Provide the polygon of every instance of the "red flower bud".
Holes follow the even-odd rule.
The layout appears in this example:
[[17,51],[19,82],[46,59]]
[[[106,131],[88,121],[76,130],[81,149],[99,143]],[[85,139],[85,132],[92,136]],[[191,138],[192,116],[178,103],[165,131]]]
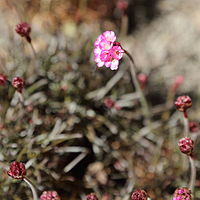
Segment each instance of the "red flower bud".
[[40,200],[60,200],[60,198],[57,192],[55,191],[44,191],[40,197]]
[[110,109],[110,108],[114,107],[115,103],[112,99],[108,98],[107,97],[104,101],[104,105],[108,108]]
[[7,174],[13,178],[16,179],[23,179],[26,174],[26,170],[25,165],[21,162],[14,161],[14,163],[13,161],[10,165],[10,168],[8,172],[7,170]]
[[1,74],[0,75],[0,86],[5,86],[7,79],[7,77],[5,75]]
[[131,200],[147,200],[148,196],[146,192],[143,190],[139,189],[137,190],[136,190],[132,193],[131,198]]
[[16,24],[16,29],[15,29],[18,34],[22,37],[25,37],[29,43],[30,42],[31,42],[30,34],[31,30],[31,26],[27,23],[25,22],[23,22],[21,23],[17,25]]
[[23,79],[19,77],[14,77],[12,81],[12,85],[17,91],[21,93],[23,88],[24,88],[25,83]]
[[192,155],[194,143],[192,139],[188,137],[186,137],[181,139],[180,139],[178,143],[179,148],[181,152],[189,156],[190,156]]
[[188,96],[180,96],[176,99],[175,104],[176,108],[181,112],[186,112],[186,110],[192,106],[192,101],[190,97]]
[[123,13],[125,13],[127,11],[128,5],[128,1],[126,0],[118,0],[116,5],[117,9]]
[[93,193],[92,193],[88,195],[87,195],[86,199],[89,200],[98,200],[97,196]]
[[199,127],[200,128],[198,123],[196,122],[189,122],[189,128],[190,132],[194,133],[199,131]]
[[148,76],[146,74],[142,73],[141,73],[137,75],[137,78],[139,82],[142,89],[144,89],[146,85],[148,80]]
[[185,188],[180,188],[176,189],[173,196],[173,200],[192,200],[191,191],[189,189]]

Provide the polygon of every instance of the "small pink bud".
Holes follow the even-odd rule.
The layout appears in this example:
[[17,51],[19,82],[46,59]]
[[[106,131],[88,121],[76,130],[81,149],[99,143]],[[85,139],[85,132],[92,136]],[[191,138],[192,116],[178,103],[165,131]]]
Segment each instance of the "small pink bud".
[[191,191],[189,189],[185,188],[180,188],[176,189],[173,196],[173,200],[192,200]]
[[21,93],[23,88],[24,88],[25,83],[23,79],[19,77],[14,77],[12,81],[12,85],[17,91]]
[[186,110],[192,106],[192,101],[190,97],[188,96],[180,96],[176,99],[175,104],[175,105],[178,111],[179,110],[181,112],[186,112]]
[[95,195],[97,194],[92,193],[86,196],[86,200],[98,200],[97,196]]
[[144,89],[146,85],[148,80],[148,76],[146,74],[142,73],[141,73],[137,75],[138,80],[142,89]]
[[16,29],[15,29],[18,34],[22,37],[25,37],[29,43],[30,42],[31,42],[30,34],[31,30],[31,26],[27,23],[25,22],[21,22],[23,23],[20,23],[16,25]]
[[189,156],[190,156],[192,155],[194,143],[192,139],[188,137],[183,137],[185,138],[180,139],[178,143],[179,148],[181,152]]
[[131,196],[131,200],[147,200],[148,196],[146,192],[144,190],[138,189],[134,191]]
[[60,200],[60,198],[57,192],[55,191],[44,191],[40,197],[40,200]]
[[128,1],[126,0],[118,0],[116,5],[117,9],[123,13],[127,11],[128,5]]
[[173,84],[171,89],[172,89],[173,92],[177,92],[176,91],[184,81],[184,76],[180,75],[178,76],[176,76]]
[[196,122],[189,122],[189,128],[190,132],[194,133],[199,131],[199,127],[200,128],[198,123]]
[[13,162],[10,164],[10,168],[7,172],[8,175],[15,179],[23,179],[26,174],[26,170],[25,165],[21,162],[13,161],[15,162]]
[[5,75],[1,74],[0,75],[0,86],[5,86],[7,79],[7,77]]
[[110,109],[111,107],[112,109],[115,105],[115,102],[110,98],[106,98],[103,103],[104,103],[105,106]]

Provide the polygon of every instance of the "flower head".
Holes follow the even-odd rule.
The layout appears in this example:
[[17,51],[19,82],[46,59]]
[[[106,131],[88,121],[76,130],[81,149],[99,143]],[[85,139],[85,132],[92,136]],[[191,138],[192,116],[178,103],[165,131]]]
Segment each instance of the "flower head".
[[194,143],[192,139],[188,137],[183,137],[185,138],[180,139],[178,143],[179,148],[181,152],[189,156],[190,156],[192,155]]
[[21,22],[23,23],[20,23],[16,25],[16,29],[15,29],[18,34],[22,37],[24,37],[29,41],[27,42],[31,42],[30,34],[31,30],[31,26],[27,23],[25,22]]
[[146,74],[142,73],[141,73],[137,75],[138,80],[142,89],[144,89],[146,85],[148,80],[148,76]]
[[86,199],[89,200],[98,200],[97,196],[93,193],[89,193],[91,194],[87,195]]
[[44,191],[40,197],[40,200],[60,200],[60,198],[57,192],[55,191]]
[[176,189],[173,196],[173,200],[192,200],[191,191],[189,189],[185,188],[180,188]]
[[104,103],[105,106],[110,109],[111,107],[112,109],[115,105],[115,102],[110,98],[106,98],[103,103]]
[[14,77],[12,81],[12,85],[17,91],[21,93],[23,88],[24,88],[25,83],[23,79],[19,77]]
[[138,189],[134,191],[131,196],[131,200],[147,200],[148,196],[146,192],[144,190]]
[[176,99],[175,104],[175,105],[178,111],[179,110],[181,112],[186,112],[186,110],[192,106],[192,101],[190,97],[188,96],[180,96]]
[[125,13],[127,11],[128,5],[128,1],[126,0],[118,0],[116,5],[117,9],[123,13]]
[[106,31],[98,37],[94,43],[94,59],[97,64],[98,68],[99,67],[105,66],[104,65],[112,70],[114,70],[118,69],[119,61],[122,58],[124,51],[121,46],[120,43],[116,42],[115,43],[116,38],[115,33],[112,31]]
[[5,86],[7,79],[7,77],[5,75],[1,74],[0,75],[0,86]]
[[194,133],[199,131],[200,128],[198,123],[196,122],[189,122],[189,128],[190,132]]
[[8,175],[15,179],[23,179],[26,174],[26,170],[25,165],[21,162],[13,161],[15,162],[13,162],[10,164],[10,168],[7,172]]

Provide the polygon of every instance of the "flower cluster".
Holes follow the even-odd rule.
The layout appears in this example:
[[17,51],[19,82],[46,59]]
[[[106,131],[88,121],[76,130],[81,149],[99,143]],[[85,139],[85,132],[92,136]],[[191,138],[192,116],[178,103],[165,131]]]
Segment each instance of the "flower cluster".
[[24,178],[26,174],[26,170],[25,165],[21,162],[14,161],[14,163],[13,161],[10,165],[10,168],[7,172],[8,175],[15,179],[22,179]]
[[97,194],[91,193],[88,195],[87,195],[86,199],[89,200],[98,200],[97,196],[95,195]]
[[23,88],[24,88],[25,83],[23,79],[20,77],[14,77],[12,81],[12,85],[17,91],[21,93]]
[[180,139],[178,145],[181,152],[189,156],[190,156],[192,155],[194,143],[192,139],[188,137],[187,137]]
[[16,25],[16,29],[15,30],[21,37],[25,37],[29,43],[30,42],[31,42],[30,34],[31,30],[31,26],[27,23],[26,22],[22,22],[22,23]]
[[180,96],[176,99],[175,104],[175,105],[178,111],[179,110],[181,112],[186,112],[186,110],[192,106],[192,101],[190,97],[188,96]]
[[55,191],[44,191],[40,197],[40,200],[60,200],[60,198],[57,192]]
[[116,37],[114,32],[112,31],[106,31],[98,37],[94,43],[94,59],[97,64],[98,68],[99,67],[105,66],[104,65],[112,70],[116,70],[118,69],[119,61],[122,58],[124,51],[121,46],[120,43],[116,42]]
[[0,86],[5,86],[6,85],[7,77],[5,75],[1,74],[0,75]]
[[173,200],[192,200],[191,193],[191,191],[189,189],[185,188],[179,188],[177,189],[176,189],[173,196]]
[[131,200],[147,200],[148,196],[146,192],[144,190],[138,189],[134,191],[131,196]]

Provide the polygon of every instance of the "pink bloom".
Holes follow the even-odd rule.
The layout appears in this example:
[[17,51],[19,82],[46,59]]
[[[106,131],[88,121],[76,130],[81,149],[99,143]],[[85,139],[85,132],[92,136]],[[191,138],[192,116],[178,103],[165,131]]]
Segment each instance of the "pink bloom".
[[146,192],[144,190],[138,189],[134,191],[131,196],[131,200],[147,200],[148,196]]
[[194,143],[192,139],[188,137],[186,137],[181,139],[180,139],[178,143],[179,148],[181,152],[189,156],[191,156],[193,152]]
[[114,70],[118,69],[119,61],[122,58],[124,51],[121,46],[120,43],[116,42],[115,43],[116,38],[115,33],[112,31],[106,31],[98,37],[94,43],[94,48],[95,46],[94,53],[94,59],[97,64],[98,67],[101,67],[105,65],[105,66],[111,68],[109,69]]
[[128,5],[128,1],[126,0],[118,0],[116,5],[117,9],[121,11],[123,13],[127,11]]
[[192,106],[192,101],[190,97],[188,96],[180,96],[176,99],[175,104],[175,105],[178,111],[179,110],[181,112],[186,112],[186,110]]
[[16,25],[16,29],[15,29],[18,34],[22,37],[25,37],[29,43],[30,42],[31,42],[30,34],[31,30],[31,26],[27,23],[26,22],[22,22],[22,23]]
[[194,133],[199,131],[200,128],[198,123],[196,122],[189,122],[189,128],[190,132]]
[[98,200],[97,196],[95,195],[97,194],[91,193],[85,197],[87,198],[85,199],[90,200]]
[[44,191],[40,197],[40,200],[60,200],[60,198],[57,192],[55,191]]
[[12,81],[12,85],[17,91],[21,93],[23,88],[24,88],[25,83],[23,79],[19,77],[14,77]]
[[15,179],[23,179],[26,174],[26,170],[25,165],[21,162],[13,161],[15,162],[13,162],[10,164],[10,168],[7,172],[8,175]]
[[1,74],[0,75],[0,86],[5,86],[7,79],[7,77],[5,75]]
[[191,191],[189,189],[185,188],[180,188],[176,189],[173,196],[173,200],[192,200]]
[[111,107],[112,109],[115,105],[115,102],[110,98],[106,98],[103,103],[104,103],[105,106],[110,109]]
[[138,80],[142,89],[144,89],[146,85],[148,80],[148,76],[146,74],[142,73],[141,73],[137,75]]

